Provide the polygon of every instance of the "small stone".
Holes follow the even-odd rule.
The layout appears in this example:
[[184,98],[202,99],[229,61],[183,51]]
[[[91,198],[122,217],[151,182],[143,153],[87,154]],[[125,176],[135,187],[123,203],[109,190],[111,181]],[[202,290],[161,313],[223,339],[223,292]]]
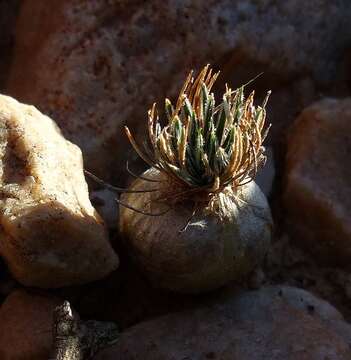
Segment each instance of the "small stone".
[[349,165],[351,150],[351,98],[341,100],[331,99],[325,99],[318,102],[305,109],[298,118],[291,130],[288,141],[287,162],[286,167],[285,204],[288,215],[286,220],[295,240],[302,244],[320,260],[326,261],[340,265],[349,265],[351,258],[351,169]]
[[248,280],[248,287],[251,289],[259,289],[264,283],[266,278],[262,268],[259,267],[253,271],[250,276]]
[[107,226],[111,229],[115,229],[117,226],[116,218],[118,218],[118,205],[116,199],[118,195],[110,190],[106,189],[100,189],[92,192],[90,196],[91,201],[94,206],[98,211]]
[[84,177],[82,155],[79,148],[65,139],[56,125],[49,117],[45,116],[32,106],[24,105],[9,97],[0,95],[0,215],[0,254],[5,260],[13,276],[24,285],[52,288],[88,282],[102,278],[114,270],[118,264],[118,258],[111,247],[103,222],[89,201],[87,184]]
[[62,302],[59,299],[42,295],[33,295],[28,293],[23,290],[16,290],[10,294],[0,308],[0,360],[48,360],[52,349],[53,310]]

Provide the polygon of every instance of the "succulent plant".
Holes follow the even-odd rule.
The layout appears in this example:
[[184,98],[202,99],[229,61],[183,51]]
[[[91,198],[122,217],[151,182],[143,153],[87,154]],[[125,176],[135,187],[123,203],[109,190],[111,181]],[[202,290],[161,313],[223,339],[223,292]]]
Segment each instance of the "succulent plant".
[[[235,188],[241,186],[255,177],[258,169],[265,161],[263,142],[267,135],[269,127],[264,130],[266,114],[265,108],[270,92],[268,92],[261,106],[254,107],[254,90],[245,100],[244,91],[245,84],[234,91],[227,86],[221,103],[216,106],[214,94],[211,89],[219,74],[212,71],[207,64],[194,81],[191,72],[185,81],[175,106],[166,98],[165,103],[165,109],[166,125],[162,126],[154,103],[148,114],[148,127],[150,146],[145,146],[142,151],[126,126],[126,133],[131,143],[141,158],[151,166],[166,174],[184,190],[178,193],[180,196],[187,187],[192,193],[200,192],[215,193],[220,192],[229,185]],[[177,193],[172,195],[177,199]]]
[[268,130],[265,126],[267,95],[261,106],[254,107],[254,92],[245,99],[244,92],[245,85],[233,91],[227,86],[221,102],[217,106],[211,89],[218,76],[207,65],[195,79],[189,74],[174,105],[166,98],[163,121],[159,120],[155,103],[148,113],[148,131],[149,144],[145,143],[143,148],[139,147],[127,127],[126,132],[133,146],[142,159],[151,167],[135,180],[120,199],[120,233],[132,257],[146,275],[156,286],[182,292],[196,293],[217,288],[231,281],[240,279],[251,271],[262,261],[270,243],[272,228],[272,218],[267,200],[253,180],[258,169],[265,161],[263,142]]

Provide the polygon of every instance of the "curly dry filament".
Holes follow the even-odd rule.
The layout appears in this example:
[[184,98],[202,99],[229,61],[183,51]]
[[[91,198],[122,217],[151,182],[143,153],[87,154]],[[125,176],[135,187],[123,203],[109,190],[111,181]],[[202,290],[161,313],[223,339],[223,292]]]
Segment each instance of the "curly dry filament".
[[155,192],[160,190],[158,189],[152,189],[146,190],[148,189],[142,190],[131,190],[114,186],[97,177],[97,176],[86,170],[84,170],[85,174],[89,176],[92,180],[108,189],[109,189],[115,192],[130,193],[140,193]]
[[194,205],[193,211],[191,215],[187,221],[184,227],[179,230],[178,232],[181,233],[186,231],[190,224],[192,219],[193,219],[198,209],[198,206],[196,202]]
[[184,191],[181,191],[177,193],[173,193],[167,196],[160,197],[156,198],[156,200],[162,202],[168,200],[173,200],[183,196],[186,195],[194,194],[195,193],[200,192],[209,188],[209,186],[207,185],[201,187],[189,189]]
[[135,174],[129,167],[129,162],[127,159],[126,164],[126,169],[129,174],[133,177],[137,179],[138,179],[144,180],[148,182],[161,183],[166,181],[162,180],[151,179],[147,177],[140,175]]
[[140,157],[145,162],[149,165],[149,166],[154,167],[160,170],[154,160],[149,158],[147,155],[142,152],[134,139],[128,127],[126,125],[125,127],[125,131],[130,142],[134,149]]
[[141,214],[143,215],[150,216],[161,216],[166,214],[167,213],[172,209],[170,208],[162,212],[156,213],[152,213],[146,212],[142,210],[136,208],[119,200],[120,199],[115,198],[115,201],[120,205],[128,209]]

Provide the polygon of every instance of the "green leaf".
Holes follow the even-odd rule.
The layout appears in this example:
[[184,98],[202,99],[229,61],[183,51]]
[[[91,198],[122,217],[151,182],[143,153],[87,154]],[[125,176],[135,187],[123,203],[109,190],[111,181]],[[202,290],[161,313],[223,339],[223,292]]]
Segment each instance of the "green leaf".
[[189,98],[185,98],[184,104],[183,107],[185,111],[186,116],[192,118],[194,117],[194,112],[191,104],[189,100],[187,99]]
[[208,146],[207,154],[209,161],[209,162],[211,169],[213,169],[215,156],[217,148],[217,138],[214,130],[211,131]]
[[203,82],[201,85],[201,95],[200,93],[201,98],[201,102],[202,116],[205,121],[206,118],[208,109],[209,101],[209,95],[208,90],[205,84]]
[[173,139],[174,141],[175,139],[175,144],[178,145],[178,142],[179,144],[182,129],[182,125],[178,116],[175,116],[172,121],[171,132]]
[[182,179],[187,183],[190,185],[196,185],[196,178],[194,178],[187,173],[184,169],[181,169],[177,167],[172,164],[163,162],[163,165],[165,169],[169,169],[172,172],[178,177]]
[[240,120],[243,112],[244,94],[244,85],[237,90],[237,94],[235,97],[235,98],[232,109],[232,114],[234,122],[238,124],[240,123]]
[[[195,146],[197,133],[198,131],[198,124],[196,120],[195,116],[194,116],[190,118],[190,142],[191,146]],[[194,113],[193,113],[194,115],[196,114]]]
[[171,123],[173,118],[174,110],[173,106],[170,101],[170,100],[166,98],[165,101],[165,112],[169,123]]
[[219,147],[222,143],[222,140],[225,126],[227,118],[226,113],[226,112],[222,109],[219,114],[218,119],[216,131],[216,134]]
[[[178,116],[175,116],[172,121],[172,123],[170,127],[170,144],[172,148],[172,150],[177,160],[178,160],[178,145],[180,140],[182,129],[182,124],[181,124],[179,119]],[[177,161],[177,162],[179,166],[179,161]]]
[[200,180],[202,176],[202,172],[199,172],[199,169],[197,168],[196,161],[194,154],[191,149],[191,148],[188,147],[187,149],[186,156],[186,168],[189,174],[191,175],[195,182],[200,181]]
[[204,116],[204,137],[206,138],[210,129],[210,124],[213,123],[213,114],[215,102],[214,97],[215,96],[211,95],[208,100],[208,105],[206,110],[206,114]]
[[234,140],[235,130],[235,126],[232,126],[227,135],[225,140],[223,144],[223,148],[224,148],[227,154],[228,154],[232,146]]
[[214,170],[217,176],[220,176],[225,170],[228,165],[229,160],[228,157],[223,148],[219,147],[216,152],[215,158],[214,161]]
[[203,173],[203,166],[202,162],[203,150],[203,138],[200,127],[197,130],[196,138],[194,146],[195,160],[198,173],[201,174]]

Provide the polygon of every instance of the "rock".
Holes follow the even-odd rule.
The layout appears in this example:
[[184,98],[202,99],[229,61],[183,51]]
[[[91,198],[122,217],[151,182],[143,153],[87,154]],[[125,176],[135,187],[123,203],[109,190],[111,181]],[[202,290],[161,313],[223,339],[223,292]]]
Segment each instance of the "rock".
[[229,296],[209,306],[195,310],[172,314],[139,324],[122,333],[117,344],[101,352],[96,356],[95,360],[130,359],[155,359],[159,360],[176,359],[216,359],[249,360],[267,359],[278,360],[351,359],[350,345],[346,337],[334,331],[331,321],[343,324],[349,332],[350,326],[332,306],[302,290],[286,287],[265,287],[258,291],[243,292]]
[[9,272],[4,261],[2,260],[0,256],[0,305],[4,300],[11,292],[15,290],[18,285]]
[[315,256],[302,248],[295,242],[291,241],[290,237],[283,233],[281,236],[277,236],[275,240],[272,244],[266,257],[263,269],[266,276],[270,284],[282,284],[302,288],[319,296],[335,306],[345,317],[349,321],[351,317],[350,298],[351,300],[351,291],[349,291],[351,282],[351,275],[349,270],[344,268],[327,265],[322,265],[317,261]]
[[4,46],[8,46],[12,42],[12,38],[14,34],[15,21],[17,13],[19,6],[19,0],[14,0],[10,1],[2,1],[0,4],[0,27],[1,31],[0,38],[0,47]]
[[145,279],[145,275],[135,267],[135,264],[131,262],[126,253],[121,249],[120,253],[121,263],[120,269],[101,281],[79,287],[69,288],[75,292],[67,295],[66,289],[63,289],[64,293],[64,297],[69,299],[82,317],[92,319],[99,319],[116,322],[121,330],[146,320],[164,315],[172,312],[181,311],[197,306],[205,301],[210,296],[217,296],[210,294],[202,295],[201,297],[168,292],[161,289],[156,289]]
[[324,99],[305,109],[298,118],[290,132],[286,162],[286,179],[284,201],[288,215],[286,220],[295,240],[302,244],[320,260],[339,265],[349,265],[351,257],[351,195],[350,191],[351,179],[351,169],[348,165],[351,148],[351,98],[341,100],[331,99]]
[[[270,73],[278,84],[307,75],[325,84],[332,80],[340,54],[351,41],[351,29],[348,25],[351,4],[347,2],[332,2],[325,0],[279,2],[266,0],[218,1],[211,0],[204,6],[203,1],[197,0],[166,1],[154,0],[146,2],[141,0],[119,1],[97,0],[92,3],[75,0],[58,1],[48,7],[45,0],[23,2],[18,22],[15,60],[8,84],[8,92],[21,100],[35,105],[55,118],[66,136],[81,147],[86,159],[86,167],[107,180],[113,174],[121,183],[126,159],[136,159],[121,129],[126,122],[141,141],[147,111],[153,101],[175,95],[190,68],[200,69],[207,62],[219,64],[222,69],[235,67],[235,59],[245,59],[240,71],[246,73],[246,69],[253,65],[256,76],[258,68]],[[289,93],[280,102],[285,110],[291,101]],[[285,113],[279,113],[279,118],[288,119]],[[246,77],[239,73],[239,78]]]
[[275,170],[274,155],[272,147],[267,147],[266,150],[266,154],[267,158],[265,166],[261,169],[259,171],[255,180],[255,181],[264,194],[268,197],[271,193],[274,179],[275,175]]
[[69,301],[64,301],[61,305],[55,308],[53,316],[53,344],[52,359],[59,360],[77,360],[90,359],[101,349],[116,342],[119,334],[118,326],[116,324],[96,321],[81,321],[72,309]]
[[102,278],[117,267],[118,259],[110,244],[102,221],[89,201],[87,185],[84,178],[82,164],[82,154],[78,147],[64,139],[56,125],[49,117],[45,116],[32,106],[24,105],[9,97],[0,95],[0,172],[1,176],[0,191],[0,253],[6,261],[14,277],[20,282],[28,286],[49,287],[58,287],[87,282]]
[[0,308],[0,358],[3,360],[48,360],[52,346],[53,309],[62,302],[59,299],[42,295],[36,295],[28,293],[23,290],[16,290],[10,294]]
[[117,223],[116,219],[118,218],[118,205],[116,200],[117,196],[113,191],[106,189],[101,189],[93,191],[90,196],[91,201],[94,206],[98,211],[108,228],[113,229],[117,228]]
[[10,294],[17,286],[17,284],[12,278],[8,276],[4,280],[1,276],[0,281],[0,296],[6,296]]
[[17,14],[19,6],[19,0],[12,0],[10,1],[0,1],[0,62],[0,92],[2,92],[4,86],[9,72],[9,68],[11,61],[12,50],[13,48],[15,24]]

